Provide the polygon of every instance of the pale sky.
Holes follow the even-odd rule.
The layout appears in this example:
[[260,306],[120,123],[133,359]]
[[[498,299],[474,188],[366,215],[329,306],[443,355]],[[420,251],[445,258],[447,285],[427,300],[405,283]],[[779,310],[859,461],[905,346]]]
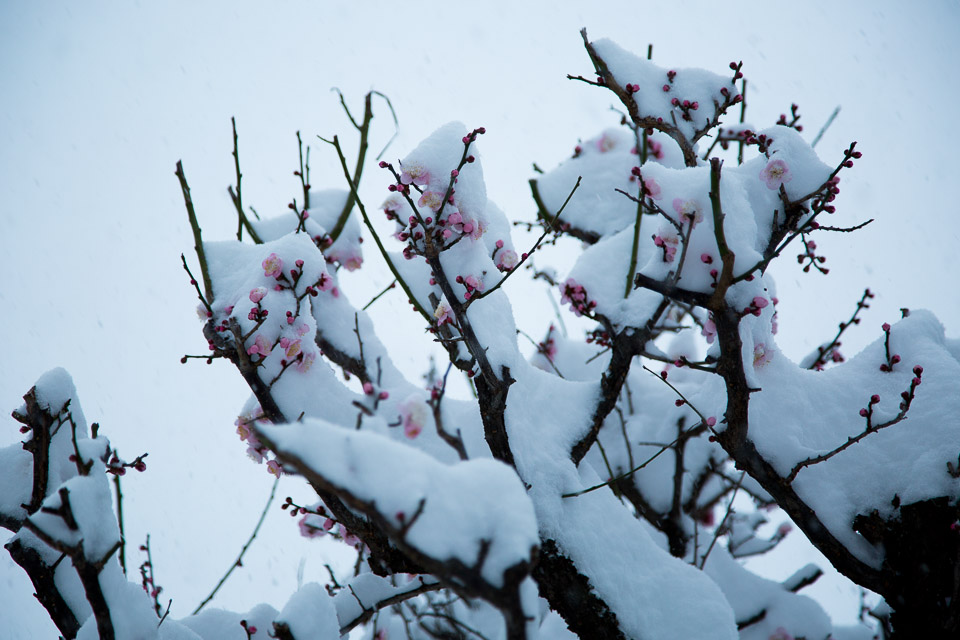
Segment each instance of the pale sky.
[[[481,143],[488,193],[512,219],[531,220],[534,212],[527,185],[533,161],[548,170],[568,155],[577,141],[616,123],[611,94],[564,78],[592,71],[578,32],[585,25],[593,38],[608,37],[641,54],[653,42],[655,62],[672,67],[700,66],[723,74],[730,60],[743,60],[748,83],[748,120],[767,127],[797,101],[810,140],[838,104],[843,109],[816,149],[829,165],[853,139],[865,156],[842,180],[836,224],[877,221],[858,234],[819,238],[831,275],[802,274],[790,254],[777,267],[781,348],[795,359],[832,335],[867,285],[879,294],[858,332],[846,341],[852,352],[880,335],[879,324],[899,318],[899,307],[927,307],[937,313],[951,337],[960,337],[957,252],[960,244],[954,163],[946,140],[959,116],[960,7],[954,2],[742,2],[602,2],[586,3],[206,2],[3,2],[0,13],[0,250],[8,265],[0,279],[4,356],[0,379],[0,414],[7,416],[41,372],[64,365],[74,377],[85,412],[127,456],[149,451],[147,473],[125,479],[128,555],[139,565],[137,547],[150,532],[159,581],[174,600],[174,618],[188,614],[230,563],[249,533],[269,492],[270,476],[247,460],[231,424],[247,394],[240,378],[226,363],[180,365],[179,357],[206,349],[179,254],[192,252],[192,241],[173,169],[183,159],[206,239],[230,239],[236,224],[225,188],[234,181],[229,117],[239,121],[244,200],[263,214],[282,211],[297,192],[295,130],[312,142],[313,185],[343,187],[329,152],[314,136],[340,134],[349,149],[355,142],[331,87],[339,87],[358,111],[365,92],[373,88],[390,96],[401,126],[387,157],[401,156],[449,119],[488,128]],[[299,565],[305,581],[326,579],[320,543],[300,541],[294,522],[275,509],[263,536],[216,604],[241,611],[262,600],[279,607],[296,588]],[[49,636],[52,629],[19,569],[0,553],[0,628]],[[385,343],[397,345],[398,362],[412,377],[425,366],[421,327],[398,295],[380,300],[372,311]],[[510,291],[520,327],[539,336],[552,309],[541,288]],[[345,282],[346,294],[361,304],[390,281],[384,270],[373,264]],[[370,209],[383,200],[387,179],[370,163],[362,191]],[[372,146],[378,151],[394,132],[389,112],[379,104]],[[301,482],[288,478],[280,494],[310,500]],[[17,441],[12,419],[3,417],[0,445]]]

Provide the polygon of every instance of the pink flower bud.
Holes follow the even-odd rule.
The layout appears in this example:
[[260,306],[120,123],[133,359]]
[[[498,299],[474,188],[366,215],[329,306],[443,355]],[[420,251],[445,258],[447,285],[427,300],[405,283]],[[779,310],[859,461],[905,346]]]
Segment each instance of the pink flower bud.
[[868,413],[867,409],[866,408],[862,408],[861,410],[860,408],[859,415],[862,417],[867,417]]
[[889,323],[883,323],[882,328],[884,332],[889,332],[891,327]]
[[378,394],[378,398],[381,400],[385,400],[389,398],[389,393],[386,391],[382,391]]
[[870,399],[871,404],[875,404],[879,403],[880,399],[879,395],[875,394],[871,396],[871,401]]
[[363,385],[363,389],[364,393],[368,395],[372,395],[374,391],[374,388],[371,382],[364,382]]
[[706,423],[708,427],[713,427],[716,423],[716,418],[712,416],[707,418]]

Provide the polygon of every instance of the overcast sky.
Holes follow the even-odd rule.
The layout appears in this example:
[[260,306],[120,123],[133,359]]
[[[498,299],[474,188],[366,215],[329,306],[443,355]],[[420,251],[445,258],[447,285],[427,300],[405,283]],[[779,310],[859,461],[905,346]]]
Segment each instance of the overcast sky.
[[[748,86],[748,120],[766,127],[797,101],[810,140],[838,105],[843,109],[816,149],[829,165],[853,139],[865,156],[843,179],[836,224],[877,220],[860,233],[817,239],[832,270],[828,277],[801,273],[790,254],[777,269],[782,349],[795,359],[832,335],[867,285],[879,294],[859,331],[846,342],[851,353],[880,335],[879,324],[899,318],[899,307],[930,307],[954,337],[960,337],[957,252],[960,248],[955,161],[948,151],[960,99],[960,11],[956,2],[592,2],[489,2],[479,3],[367,2],[0,2],[0,252],[6,262],[0,280],[4,354],[0,377],[0,408],[6,417],[40,373],[62,365],[73,374],[88,421],[97,421],[126,456],[149,452],[147,473],[125,479],[129,556],[139,565],[137,546],[151,532],[158,580],[174,600],[174,618],[188,614],[227,567],[252,527],[270,489],[270,476],[246,460],[231,423],[247,394],[240,378],[226,363],[179,365],[180,356],[206,349],[178,255],[193,248],[173,167],[182,158],[207,239],[230,239],[235,224],[225,187],[234,181],[229,117],[239,121],[244,200],[263,214],[282,211],[297,192],[295,130],[310,140],[339,133],[349,147],[355,143],[331,87],[339,87],[358,111],[365,91],[377,88],[392,99],[401,126],[387,157],[401,157],[430,132],[451,119],[489,130],[480,142],[489,194],[512,219],[533,219],[527,185],[533,161],[548,169],[566,157],[578,140],[616,123],[610,94],[564,78],[592,71],[577,31],[586,26],[592,38],[609,37],[640,54],[653,42],[655,62],[672,67],[700,66],[724,74],[730,60],[743,60]],[[240,611],[261,600],[280,606],[295,588],[300,565],[305,580],[326,578],[318,543],[300,542],[294,523],[276,509],[265,534],[217,603]],[[0,629],[49,635],[52,629],[16,567],[0,553]],[[397,344],[398,362],[414,376],[425,364],[422,328],[397,295],[376,303],[374,315],[386,344]],[[542,288],[512,291],[520,326],[539,336],[552,309]],[[351,299],[362,304],[390,280],[374,263],[345,284]],[[311,153],[314,186],[343,186],[327,149],[319,143]],[[381,202],[387,179],[370,164],[362,192],[371,209]],[[378,151],[394,132],[388,110],[377,104],[373,145]],[[17,441],[12,419],[2,417],[0,445]],[[310,499],[298,481],[288,480],[280,494]]]

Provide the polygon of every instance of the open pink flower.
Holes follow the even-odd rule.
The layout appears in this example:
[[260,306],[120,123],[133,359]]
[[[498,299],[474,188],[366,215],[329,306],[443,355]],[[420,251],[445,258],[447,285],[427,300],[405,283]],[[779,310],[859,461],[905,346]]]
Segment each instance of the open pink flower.
[[420,186],[428,185],[430,178],[429,172],[422,164],[415,162],[404,165],[401,174],[401,183],[406,185],[413,184]]
[[681,222],[691,222],[693,226],[703,220],[702,207],[698,201],[694,199],[687,199],[675,198],[672,204],[674,209],[680,217]]
[[788,166],[783,160],[777,159],[772,159],[766,166],[759,175],[769,189],[774,190],[778,189],[783,184],[791,181],[793,177]]
[[662,189],[655,179],[651,178],[645,178],[643,182],[646,189],[646,193],[651,199],[658,200],[662,198]]
[[428,420],[428,406],[418,395],[411,395],[402,403],[398,407],[405,436],[414,440],[422,431]]
[[679,243],[679,238],[673,231],[662,231],[653,237],[654,245],[662,249],[664,262],[670,263],[674,261]]
[[438,211],[443,203],[443,193],[436,191],[425,191],[419,199],[417,204],[421,207],[426,207],[434,211]]
[[762,367],[768,363],[773,359],[774,350],[763,343],[757,343],[754,348],[754,367]]
[[362,256],[355,254],[346,258],[346,260],[341,261],[344,267],[349,271],[354,271],[362,267],[363,260]]
[[263,299],[267,293],[267,289],[263,287],[256,287],[249,292],[249,298],[252,302],[257,303]]
[[316,351],[307,351],[303,352],[303,356],[296,366],[296,368],[300,373],[304,373],[310,369],[316,358]]
[[247,350],[247,354],[250,355],[258,354],[265,358],[270,354],[272,347],[264,338],[262,334],[258,334],[253,344]]
[[279,478],[284,472],[281,464],[275,460],[270,460],[267,464],[267,469],[270,474],[275,476]]
[[717,336],[717,329],[713,320],[709,318],[704,324],[701,333],[705,338],[708,344],[712,344]]
[[446,300],[447,299],[442,299],[434,311],[434,317],[437,322],[438,326],[448,323],[453,323],[455,318],[452,310]]
[[321,526],[320,527],[319,517],[314,514],[306,514],[300,519],[299,523],[300,534],[304,537],[310,538],[319,537],[324,535],[328,532]]
[[274,253],[272,253],[262,262],[262,266],[267,277],[277,277],[282,274],[283,260]]
[[497,255],[497,268],[502,271],[507,271],[514,268],[519,263],[519,257],[515,251],[508,249],[501,249]]

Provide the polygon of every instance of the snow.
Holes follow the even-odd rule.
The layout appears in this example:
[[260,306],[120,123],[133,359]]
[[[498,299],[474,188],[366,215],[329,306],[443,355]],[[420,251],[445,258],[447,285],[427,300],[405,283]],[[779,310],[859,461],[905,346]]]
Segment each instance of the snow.
[[[173,159],[183,153],[208,238],[229,237],[234,223],[224,186],[232,180],[228,117],[239,115],[245,199],[264,209],[284,207],[297,181],[277,179],[296,164],[291,131],[317,122],[322,134],[337,128],[336,99],[325,95],[331,83],[359,93],[374,85],[394,98],[403,127],[397,149],[451,116],[485,123],[499,141],[484,148],[490,192],[516,217],[532,211],[525,185],[530,161],[557,158],[585,128],[570,121],[593,119],[586,132],[602,128],[609,95],[561,79],[565,72],[589,69],[575,31],[586,22],[581,8],[510,6],[511,21],[465,21],[456,8],[411,13],[380,6],[362,13],[298,6],[279,14],[273,8],[229,11],[192,6],[59,9],[54,5],[41,15],[28,8],[8,7],[1,72],[10,87],[8,141],[1,160],[10,186],[1,241],[10,264],[29,265],[29,277],[10,277],[2,288],[9,326],[7,374],[1,387],[8,409],[15,406],[31,378],[53,363],[65,363],[85,390],[88,406],[125,450],[149,450],[159,466],[125,487],[131,541],[152,528],[155,540],[196,570],[166,586],[185,603],[203,596],[223,564],[206,545],[179,544],[218,532],[217,547],[232,555],[248,532],[222,524],[247,514],[266,477],[239,463],[236,474],[223,475],[237,455],[229,417],[246,393],[232,368],[177,365],[181,352],[205,348],[194,323],[183,317],[192,296],[173,257],[191,244],[172,170]],[[933,305],[948,324],[957,316],[957,298],[943,295],[942,256],[958,242],[948,199],[952,162],[947,148],[932,144],[956,89],[941,79],[956,21],[955,13],[871,4],[870,9],[813,3],[782,29],[745,28],[735,41],[710,26],[730,12],[711,3],[695,6],[696,21],[668,6],[644,8],[656,59],[721,68],[729,56],[744,57],[751,82],[751,110],[760,119],[799,97],[810,137],[838,103],[844,110],[818,148],[826,151],[859,136],[870,153],[850,177],[848,199],[879,220],[851,243],[839,236],[830,260],[839,264],[825,289],[797,279],[789,264],[784,266],[780,348],[785,356],[804,352],[833,330],[851,299],[867,282],[884,293],[872,312],[878,323],[902,306]],[[285,519],[268,520],[259,557],[251,560],[222,597],[225,602],[286,597],[293,590],[296,562],[314,551],[292,540]],[[599,7],[586,21],[593,35],[607,34],[639,51],[635,25],[621,9]],[[512,284],[520,328],[541,336],[524,318],[528,309],[547,305],[540,292],[519,289],[520,273]],[[395,59],[408,68],[430,57],[429,81],[444,91],[410,91],[412,77],[383,62]],[[407,330],[398,362],[413,380],[426,349]],[[407,304],[383,298],[375,324],[400,327]],[[331,25],[329,41],[291,38],[290,32],[318,18]],[[778,19],[775,7],[761,3],[746,7],[759,26]],[[904,226],[898,212],[906,192],[923,222]],[[358,291],[375,293],[390,280],[364,271]],[[196,486],[228,486],[214,501]],[[349,27],[360,20],[370,32],[362,39]],[[657,36],[674,31],[683,18],[683,38]],[[865,338],[854,335],[848,342],[854,354]],[[32,619],[45,623],[45,615],[33,602]],[[158,324],[146,319],[146,309],[163,314]],[[156,523],[177,522],[170,533],[162,533]],[[327,62],[341,59],[350,53],[349,69]],[[275,580],[251,582],[268,569]],[[909,264],[889,258],[909,252]],[[191,406],[191,417],[171,407]],[[823,36],[811,44],[811,29]],[[49,627],[31,635],[51,636]]]
[[287,625],[292,636],[298,640],[338,640],[340,636],[337,614],[332,600],[322,585],[313,582],[304,585],[292,596],[276,619],[276,623],[283,623]]
[[956,416],[960,410],[960,361],[947,350],[943,327],[929,311],[913,310],[908,317],[891,326],[891,352],[903,358],[889,374],[878,369],[886,361],[882,336],[851,360],[822,372],[805,371],[785,358],[777,357],[754,373],[763,391],[751,395],[749,436],[778,472],[785,477],[800,460],[828,452],[863,432],[866,425],[858,410],[867,406],[873,393],[880,395],[874,425],[896,416],[901,393],[909,388],[914,366],[923,366],[922,383],[904,421],[873,434],[830,459],[800,470],[793,484],[801,498],[811,505],[831,532],[863,561],[878,566],[883,554],[851,529],[854,516],[877,510],[883,518],[895,515],[891,502],[896,494],[904,505],[941,495],[954,495],[960,488],[960,479],[950,478],[945,463],[956,460],[957,450],[945,443],[956,442]]
[[536,519],[523,485],[511,469],[498,461],[480,459],[446,465],[411,447],[366,430],[352,431],[318,420],[305,419],[302,423],[258,427],[258,431],[282,457],[290,457],[308,477],[320,477],[330,486],[353,497],[347,503],[377,515],[403,542],[425,555],[443,562],[455,559],[468,567],[475,567],[483,544],[490,545],[479,571],[490,585],[502,586],[504,571],[517,564],[530,561],[532,549],[539,544]]

